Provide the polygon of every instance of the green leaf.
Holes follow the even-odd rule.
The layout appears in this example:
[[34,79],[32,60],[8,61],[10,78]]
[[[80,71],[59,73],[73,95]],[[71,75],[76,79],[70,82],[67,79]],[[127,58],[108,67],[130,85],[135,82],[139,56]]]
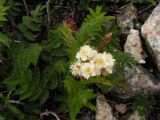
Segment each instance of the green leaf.
[[112,80],[108,80],[105,76],[98,76],[96,77],[92,77],[88,80],[81,81],[81,84],[94,84],[92,83],[100,84],[108,86],[113,86],[112,82],[110,81]]
[[87,16],[87,18],[85,18],[85,22],[82,25],[79,31],[78,33],[77,31],[76,37],[79,43],[80,42],[82,44],[84,44],[87,39],[87,37],[96,35],[98,31],[99,32],[102,31],[101,26],[102,28],[102,23],[105,21],[114,19],[114,17],[110,16],[105,16],[105,13],[101,12],[101,8],[99,7],[97,7],[96,10],[97,11],[95,11],[91,9],[88,11],[90,11],[90,15]]
[[92,111],[96,111],[96,107],[92,104],[90,102],[86,102],[85,105],[87,107],[91,109]]
[[0,115],[0,120],[5,120],[5,118]]
[[3,24],[4,21],[8,21],[7,20],[5,17],[5,15],[7,14],[6,10],[7,12],[8,7],[3,6],[4,2],[5,4],[5,0],[1,0],[0,3],[0,28],[2,23]]
[[8,104],[8,107],[11,111],[12,112],[17,116],[22,119],[23,117],[24,119],[24,115],[18,108],[11,104]]
[[14,86],[15,85],[19,84],[25,81],[22,79],[8,79],[4,81],[5,84]]
[[19,84],[23,86],[22,87],[18,89],[17,88],[16,94],[19,95],[25,93],[26,93],[26,92],[30,86],[29,85],[28,83],[24,82],[23,84]]
[[9,43],[10,41],[10,40],[6,34],[5,36],[5,34],[0,32],[0,43],[1,43],[8,47],[9,49],[10,47]]
[[137,95],[135,98],[134,102],[133,103],[132,108],[134,111],[138,111],[138,112],[142,117],[144,115],[147,109],[152,107],[152,106],[156,104],[156,102],[154,98],[153,97],[151,98],[148,97],[143,95]]
[[40,5],[36,6],[36,9],[31,11],[31,15],[34,17],[37,17],[42,15],[43,14],[43,10],[47,7],[45,6]]
[[2,6],[5,4],[6,0],[1,0],[0,3],[1,7]]
[[73,31],[71,29],[67,24],[64,23],[58,27],[57,30],[54,31],[54,35],[59,39],[57,40],[62,40],[64,42],[65,50],[67,54],[71,61],[72,60],[73,60],[75,56],[77,51],[78,51],[80,45],[78,43],[75,39],[73,35]]
[[120,70],[125,66],[126,67],[131,67],[139,62],[135,61],[133,57],[130,57],[132,56],[128,53],[125,53],[121,51],[115,51],[114,50],[113,55],[116,60],[116,62],[115,69]]
[[40,95],[42,94],[43,90],[41,87],[42,86],[37,86],[36,90],[34,92],[30,98],[29,102],[30,101],[33,101],[39,98]]
[[44,89],[40,97],[39,96],[39,100],[40,104],[42,104],[48,99],[49,95],[49,91],[46,89]]
[[22,23],[21,24],[20,23],[18,27],[19,29],[22,33],[23,33],[24,37],[28,39],[28,40],[35,41],[34,34],[28,30],[26,26]]
[[16,94],[19,95],[20,95],[27,92],[27,91],[30,87],[30,83],[29,85],[30,82],[28,81],[32,81],[32,71],[28,69],[25,73],[25,78],[24,76],[25,81],[19,84],[20,86],[20,88],[16,90]]
[[37,86],[34,85],[34,82],[33,82],[31,87],[28,88],[27,91],[20,95],[20,100],[23,100],[30,97],[31,96],[32,96]]
[[88,107],[90,107],[93,108],[93,106],[91,107],[91,104],[89,104],[89,100],[93,100],[91,99],[95,98],[95,94],[93,94],[93,90],[89,89],[78,89],[77,94],[76,94],[73,96],[69,96],[68,99],[68,104],[69,106],[71,119],[74,120],[77,114],[84,105]]
[[[32,97],[35,92],[37,87],[40,87],[38,86],[39,84],[40,79],[39,76],[39,71],[40,70],[36,69],[32,72],[29,70],[26,71],[26,74],[28,71],[28,76],[26,76],[26,83],[28,84],[29,81],[29,88],[28,86],[27,90],[24,90],[26,91],[22,93],[24,94],[20,94],[20,98],[21,100]],[[32,77],[29,75],[32,74]],[[20,86],[22,87],[25,85]]]
[[66,65],[65,61],[59,60],[54,66],[54,70],[55,68],[58,73],[63,73],[63,75],[66,71],[65,68],[66,70]]
[[89,101],[95,98],[95,94],[94,94],[92,89],[86,89],[84,85],[79,82],[74,80],[72,77],[68,76],[67,75],[65,82],[64,80],[65,86],[65,87],[68,93],[67,102],[70,112],[71,120],[75,120],[77,114],[83,106],[85,106],[90,107],[94,109],[94,108],[90,103],[89,105]]
[[28,16],[24,16],[23,18],[23,22],[27,28],[28,27],[30,30],[38,32],[41,30],[39,26],[32,22],[32,19]]
[[42,50],[41,46],[38,44],[31,44],[30,46],[26,48],[22,48],[21,52],[20,50],[19,53],[17,60],[17,63],[18,67],[22,73],[23,72],[26,71],[28,67],[31,63],[36,66],[36,65],[38,61],[38,59]]

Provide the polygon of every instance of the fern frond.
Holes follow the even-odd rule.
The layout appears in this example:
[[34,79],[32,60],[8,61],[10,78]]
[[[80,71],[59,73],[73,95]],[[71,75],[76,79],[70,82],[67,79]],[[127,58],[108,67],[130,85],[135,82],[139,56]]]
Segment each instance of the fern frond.
[[44,20],[42,19],[43,11],[45,7],[46,6],[39,5],[35,8],[36,9],[31,11],[31,16],[23,16],[22,20],[22,24],[21,22],[18,27],[19,27],[20,33],[21,31],[23,35],[27,40],[34,41],[35,41],[39,34],[38,34],[42,29],[42,25],[44,24],[42,24]]
[[[63,45],[65,50],[67,54],[68,55],[70,60],[73,60],[75,56],[75,55],[79,48],[79,44],[78,43],[73,35],[73,32],[70,28],[66,23],[64,23],[60,25],[57,29],[52,32],[52,35],[55,36],[51,39],[55,38],[53,42],[55,44],[56,42],[58,46],[59,45],[61,44]],[[63,44],[62,43],[63,41]]]
[[5,0],[1,0],[0,3],[0,27],[1,25],[4,21],[8,21],[7,20],[5,16],[7,13],[7,11],[8,7],[4,6],[4,3],[7,1]]
[[101,11],[101,7],[97,7],[95,11],[91,9],[90,10],[90,16],[89,14],[85,20],[85,21],[82,25],[82,26],[79,31],[78,33],[77,31],[76,37],[77,41],[81,43],[81,45],[84,44],[87,39],[87,37],[96,35],[99,31],[102,31],[101,27],[102,27],[103,22],[109,20],[113,19],[115,17],[109,16],[105,16],[106,13],[102,12]]

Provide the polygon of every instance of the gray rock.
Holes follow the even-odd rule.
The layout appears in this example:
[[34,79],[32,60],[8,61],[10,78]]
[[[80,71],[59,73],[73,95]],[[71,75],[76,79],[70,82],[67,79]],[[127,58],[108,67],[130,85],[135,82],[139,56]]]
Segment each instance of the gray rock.
[[158,69],[160,72],[160,5],[158,5],[153,11],[149,18],[147,20],[142,27],[141,30],[142,35],[145,39],[147,47],[154,59]]
[[160,90],[160,84],[158,81],[157,83],[157,78],[156,78],[151,74],[144,68],[140,65],[137,65],[132,68],[126,68],[125,76],[125,80],[123,82],[124,86],[125,84],[126,89],[118,88],[114,88],[113,91],[117,93],[120,98],[124,99],[128,99],[135,96],[136,95],[140,93],[142,94],[149,95],[155,94],[159,92]]
[[146,120],[144,115],[143,117],[138,114],[138,112],[135,112],[129,116],[128,120]]
[[143,51],[141,40],[140,35],[138,30],[131,29],[130,32],[130,33],[127,38],[126,42],[124,46],[125,52],[129,52],[135,59],[136,60],[140,63],[146,63],[145,60],[146,55],[145,54],[144,49]]
[[[156,78],[151,74],[144,68],[140,65],[136,65],[132,67],[134,68],[125,68],[125,72],[124,77],[125,79],[123,84],[127,84],[127,89],[122,89],[118,88],[114,89],[119,95],[122,98],[127,99],[136,95],[140,93],[147,94],[145,95],[154,94],[159,91],[160,91],[160,84],[158,81],[159,78]],[[145,56],[142,54],[144,51],[142,47],[142,45],[139,34],[139,31],[132,29],[131,29],[124,47],[125,50],[123,51],[130,53],[135,59],[136,60],[140,62],[138,63],[145,63],[144,58]]]
[[117,24],[123,34],[127,34],[131,28],[132,29],[134,26],[134,21],[138,20],[137,19],[137,11],[136,7],[132,4],[129,4],[120,9],[120,13],[121,12],[118,16],[117,14]]
[[128,68],[125,73],[125,76],[126,82],[129,86],[129,89],[125,91],[127,92],[129,96],[133,96],[139,93],[149,94],[153,93],[158,90],[158,86],[160,87],[160,85],[158,85],[157,86],[156,80],[152,74],[148,73],[148,71],[139,65],[140,66],[135,66],[132,68]]
[[96,112],[96,116],[95,120],[116,120],[115,116],[114,118],[112,112],[111,107],[108,103],[104,96],[100,94],[97,94],[96,103],[97,111]]
[[94,120],[94,115],[92,115],[91,111],[87,111],[89,112],[82,113],[82,115],[80,116],[81,117],[77,119],[79,120]]

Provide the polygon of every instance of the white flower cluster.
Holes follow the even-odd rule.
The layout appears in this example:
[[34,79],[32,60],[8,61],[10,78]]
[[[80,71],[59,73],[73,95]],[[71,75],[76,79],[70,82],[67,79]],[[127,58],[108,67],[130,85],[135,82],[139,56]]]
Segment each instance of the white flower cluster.
[[88,45],[85,45],[81,47],[79,51],[76,55],[77,61],[74,63],[70,65],[71,72],[73,76],[77,76],[82,77],[86,79],[88,79],[92,76],[106,75],[113,72],[113,68],[115,61],[116,60],[112,58],[114,57],[109,53],[104,52],[102,53],[98,53],[97,50],[94,49]]

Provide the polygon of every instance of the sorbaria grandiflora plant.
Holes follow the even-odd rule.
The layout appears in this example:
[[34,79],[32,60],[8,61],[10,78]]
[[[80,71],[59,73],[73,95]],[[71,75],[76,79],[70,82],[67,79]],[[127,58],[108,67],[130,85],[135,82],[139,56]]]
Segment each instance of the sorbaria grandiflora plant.
[[[5,16],[9,21],[5,21],[1,27],[0,38],[0,81],[3,86],[0,92],[0,119],[12,120],[16,119],[27,120],[41,120],[40,113],[47,109],[51,109],[53,107],[55,112],[62,112],[69,109],[71,120],[75,120],[76,116],[84,106],[88,107],[92,110],[95,110],[95,106],[91,102],[95,98],[97,90],[101,90],[101,92],[107,92],[114,86],[123,86],[118,82],[123,79],[124,66],[131,66],[135,61],[127,54],[122,52],[119,47],[118,32],[116,26],[112,26],[111,28],[107,29],[103,26],[104,22],[115,19],[111,16],[106,16],[106,13],[101,11],[101,7],[97,7],[96,10],[89,9],[89,13],[82,24],[79,30],[73,28],[64,22],[57,27],[49,28],[47,24],[47,20],[44,14],[46,7],[42,5],[39,5],[33,10],[25,16],[21,16],[20,10],[21,4],[12,0],[4,1],[5,4],[8,5],[7,14],[5,13],[6,9],[1,6],[5,5],[1,2],[0,6],[4,9],[0,13],[0,18],[2,15],[3,21]],[[10,28],[11,24],[16,28]],[[15,26],[15,21],[18,26]],[[19,22],[20,16],[22,18]]]
[[[64,82],[64,86],[66,90],[66,103],[68,106],[70,112],[70,116],[72,120],[74,120],[77,114],[83,106],[89,107],[91,110],[95,110],[94,105],[90,101],[94,99],[96,95],[92,85],[97,85],[103,92],[107,87],[109,91],[109,89],[115,85],[119,85],[119,81],[122,79],[122,75],[124,71],[124,66],[129,65],[136,62],[128,55],[124,53],[119,50],[117,37],[117,30],[114,25],[110,30],[106,30],[106,29],[102,27],[104,22],[108,20],[112,20],[115,18],[111,16],[104,16],[107,14],[101,11],[101,7],[97,7],[95,11],[89,8],[90,13],[85,19],[82,25],[78,31],[74,30],[70,26],[65,23],[59,26],[56,30],[52,31],[52,33],[55,39],[54,43],[56,43],[57,47],[63,47],[66,53],[68,59],[67,62],[68,66],[67,71]],[[59,39],[61,39],[63,43],[58,43]],[[111,38],[112,35],[112,40]]]

